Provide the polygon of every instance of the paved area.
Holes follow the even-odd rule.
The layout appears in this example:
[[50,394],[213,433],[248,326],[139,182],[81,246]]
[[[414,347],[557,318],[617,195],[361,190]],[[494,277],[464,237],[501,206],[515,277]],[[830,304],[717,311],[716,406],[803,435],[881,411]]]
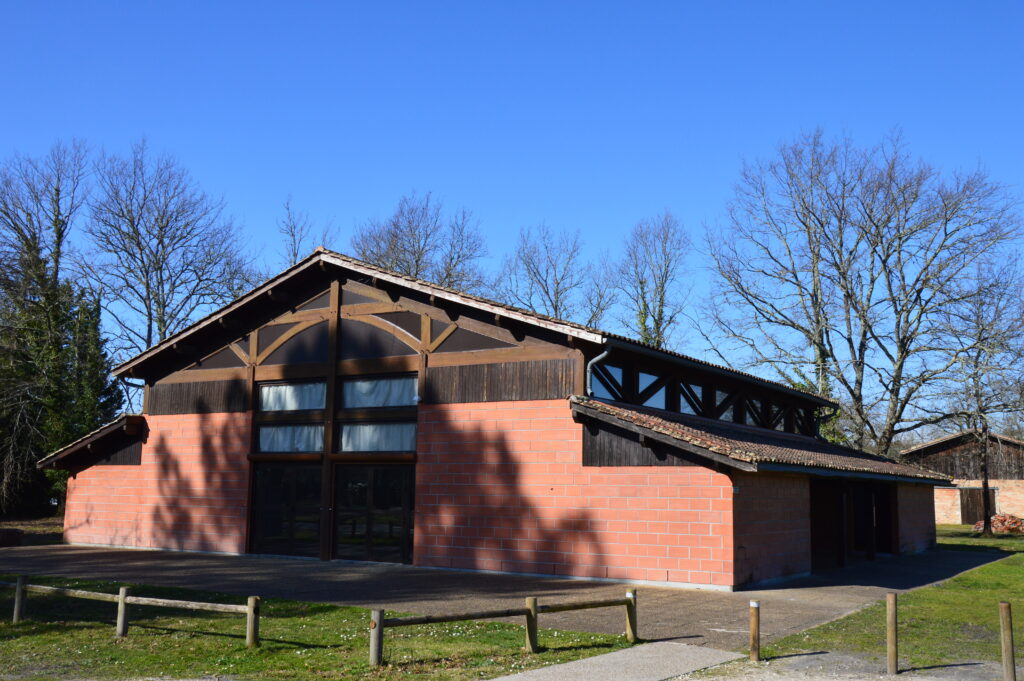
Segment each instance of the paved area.
[[[874,659],[819,651],[785,656],[766,662],[754,663],[743,660],[705,672],[699,671],[682,675],[677,681],[719,681],[725,679],[732,681],[875,681],[886,677],[884,659]],[[992,662],[964,662],[916,668],[905,665],[900,667],[899,678],[917,681],[991,681],[1002,678],[1002,669],[1000,664]]]
[[[437,614],[520,606],[525,596],[536,596],[543,603],[621,596],[629,586],[617,583],[425,569],[406,566],[158,551],[125,550],[57,545],[0,548],[0,573],[52,575],[184,587],[232,593],[383,608],[416,614]],[[763,639],[772,640],[842,616],[884,596],[887,591],[903,591],[947,578],[1004,556],[995,552],[935,551],[914,556],[886,558],[825,574],[783,582],[774,588],[730,593],[638,586],[640,636],[649,641],[672,641],[729,650],[745,648],[749,600],[760,599]],[[624,632],[624,612],[619,607],[541,615],[541,627],[613,633]]]
[[665,641],[646,644],[567,663],[555,665],[497,678],[492,681],[662,681],[739,658],[738,654],[707,647]]

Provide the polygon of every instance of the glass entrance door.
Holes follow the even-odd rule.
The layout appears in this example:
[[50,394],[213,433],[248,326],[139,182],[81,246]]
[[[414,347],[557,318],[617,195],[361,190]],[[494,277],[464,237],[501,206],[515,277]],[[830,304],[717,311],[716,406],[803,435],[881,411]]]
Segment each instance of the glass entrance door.
[[251,552],[256,553],[315,557],[319,555],[319,538],[321,487],[321,463],[295,463],[261,462],[254,464],[254,477],[251,528]]
[[412,557],[414,466],[400,464],[375,466],[338,464],[335,468],[335,538],[334,557],[341,559],[404,563],[411,563]]

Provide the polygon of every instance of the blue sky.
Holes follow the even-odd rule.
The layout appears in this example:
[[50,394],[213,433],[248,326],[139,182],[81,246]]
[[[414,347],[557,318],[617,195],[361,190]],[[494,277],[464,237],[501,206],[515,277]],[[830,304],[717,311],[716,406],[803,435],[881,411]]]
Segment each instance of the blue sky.
[[[143,134],[154,149],[170,152],[213,194],[220,195],[269,262],[274,259],[275,224],[287,195],[318,222],[333,221],[346,249],[353,224],[388,213],[403,193],[432,191],[450,207],[464,206],[476,213],[496,257],[510,246],[519,227],[540,223],[582,230],[594,252],[614,245],[637,220],[669,208],[696,234],[721,216],[743,160],[771,155],[778,144],[816,126],[870,145],[898,126],[912,152],[945,169],[984,167],[996,180],[1024,189],[1024,4],[1017,2],[816,2],[674,3],[530,2],[290,3],[25,2],[4,3],[3,94],[0,109],[0,155],[41,153],[57,138],[82,137],[96,148],[120,153]],[[700,279],[700,258],[694,258],[694,278]]]

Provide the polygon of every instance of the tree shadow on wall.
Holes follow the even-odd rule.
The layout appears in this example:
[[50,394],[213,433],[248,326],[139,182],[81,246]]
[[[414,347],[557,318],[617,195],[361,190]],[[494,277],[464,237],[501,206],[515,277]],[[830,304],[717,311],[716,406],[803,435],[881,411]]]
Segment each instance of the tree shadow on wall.
[[[420,566],[523,573],[555,577],[608,577],[605,552],[586,496],[580,494],[578,441],[561,439],[574,424],[560,411],[544,419],[533,405],[511,410],[509,414],[487,408],[466,410],[463,405],[423,405],[420,410],[416,480],[415,563]],[[451,591],[464,590],[468,583],[480,582],[490,593],[522,593],[522,585],[513,580],[469,579],[465,574],[450,578]],[[430,595],[446,599],[448,588]],[[564,581],[551,589],[566,590]],[[541,417],[533,420],[519,410]],[[448,585],[449,578],[435,580]],[[467,412],[474,415],[468,419],[461,416]],[[559,435],[547,435],[550,429]]]
[[157,475],[156,494],[151,513],[152,537],[156,546],[170,549],[234,553],[245,551],[246,510],[248,506],[250,417],[247,412],[211,414],[206,400],[198,399],[196,414],[156,418],[177,419],[151,433],[156,438],[149,454],[155,458]]

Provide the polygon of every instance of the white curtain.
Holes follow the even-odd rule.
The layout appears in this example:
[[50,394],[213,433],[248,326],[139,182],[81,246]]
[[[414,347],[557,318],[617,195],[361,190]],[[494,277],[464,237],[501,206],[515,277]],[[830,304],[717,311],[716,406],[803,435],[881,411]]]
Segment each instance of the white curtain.
[[322,382],[316,383],[274,384],[260,386],[260,410],[265,411],[288,411],[325,409],[326,384]]
[[412,406],[417,403],[417,378],[413,375],[393,378],[348,380],[343,383],[343,403],[346,408],[366,408]]
[[324,426],[320,424],[305,424],[301,425],[283,425],[259,426],[259,448],[261,452],[319,452],[323,450],[324,438]]
[[341,435],[341,452],[411,452],[416,450],[416,423],[368,423],[366,424],[346,424],[342,426]]

